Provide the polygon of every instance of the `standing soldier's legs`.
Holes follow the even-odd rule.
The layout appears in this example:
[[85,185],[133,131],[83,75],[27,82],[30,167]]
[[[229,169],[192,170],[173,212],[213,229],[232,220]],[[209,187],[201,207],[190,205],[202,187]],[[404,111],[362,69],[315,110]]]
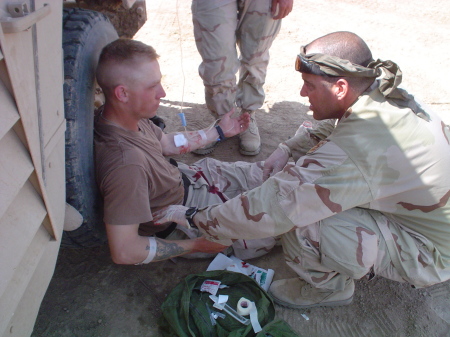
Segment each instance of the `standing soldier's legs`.
[[236,74],[239,68],[239,64],[236,47],[237,9],[237,5],[236,0],[229,1],[211,0],[193,0],[192,5],[192,14],[193,18],[194,32],[197,48],[202,58],[202,62],[199,67],[199,74],[203,80],[205,88],[205,99],[208,109],[216,115],[220,116],[231,110],[235,105],[236,89]]
[[260,138],[254,112],[261,107],[264,101],[265,96],[263,88],[269,61],[269,50],[281,27],[281,20],[272,20],[271,9],[272,0],[241,0],[239,3],[239,20],[237,32],[237,41],[240,51],[240,63],[238,89],[236,100],[237,106],[242,108],[242,112],[249,112],[251,116],[251,123],[249,129],[240,135],[240,152],[245,155],[257,155],[260,151]]

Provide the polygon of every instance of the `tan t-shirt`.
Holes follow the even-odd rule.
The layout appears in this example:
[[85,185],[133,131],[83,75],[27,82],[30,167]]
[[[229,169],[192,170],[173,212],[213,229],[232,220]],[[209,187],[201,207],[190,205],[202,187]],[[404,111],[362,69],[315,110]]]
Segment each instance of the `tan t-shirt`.
[[[128,131],[112,125],[95,122],[95,147],[96,179],[104,200],[104,222],[113,225],[143,224],[153,220],[152,212],[172,204],[183,204],[184,190],[181,175],[178,168],[169,163],[163,155],[160,141],[163,132],[149,120],[141,120],[139,124],[140,132]],[[156,232],[152,224],[146,224],[146,234],[152,234]],[[166,227],[157,226],[158,232]]]

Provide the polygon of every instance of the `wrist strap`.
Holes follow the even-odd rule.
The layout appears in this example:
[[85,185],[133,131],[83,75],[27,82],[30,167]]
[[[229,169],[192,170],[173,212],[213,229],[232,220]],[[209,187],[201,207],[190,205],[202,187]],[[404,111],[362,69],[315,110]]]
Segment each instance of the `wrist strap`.
[[191,207],[186,211],[185,216],[190,226],[195,227],[196,227],[193,221],[193,219],[194,215],[198,212],[198,208],[196,207]]
[[218,125],[215,126],[215,127],[219,135],[218,141],[224,141],[226,138],[221,127]]

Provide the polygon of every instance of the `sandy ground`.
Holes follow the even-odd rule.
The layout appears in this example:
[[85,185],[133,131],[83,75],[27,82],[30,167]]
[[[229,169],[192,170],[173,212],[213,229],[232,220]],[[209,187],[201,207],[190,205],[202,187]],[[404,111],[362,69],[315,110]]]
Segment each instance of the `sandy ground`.
[[[425,0],[370,1],[360,0],[296,0],[293,12],[285,19],[280,33],[271,50],[271,60],[265,85],[266,99],[257,116],[263,144],[262,152],[256,157],[243,157],[237,152],[238,140],[234,138],[220,144],[211,156],[228,161],[243,160],[250,161],[263,160],[276,148],[277,144],[292,135],[303,120],[309,119],[307,99],[300,98],[301,77],[292,67],[301,45],[330,32],[341,30],[353,31],[362,37],[371,48],[375,58],[390,59],[398,63],[404,74],[403,86],[440,114],[446,123],[450,124],[450,88],[447,84],[450,74],[450,2]],[[172,288],[188,274],[204,271],[211,260],[187,260],[166,261],[144,266],[118,266],[111,263],[107,246],[98,248],[79,250],[61,249],[55,273],[38,315],[33,336],[159,336],[157,320],[161,314],[160,305]],[[285,319],[301,336],[450,336],[450,282],[423,289],[413,289],[409,286],[380,278],[369,282],[364,279],[357,282],[354,301],[350,306],[299,311],[277,307],[277,317]],[[177,114],[182,105],[187,118],[188,129],[195,130],[213,121],[204,105],[203,86],[196,70],[200,61],[194,42],[189,0],[147,0],[148,21],[134,38],[154,46],[161,56],[160,63],[167,95],[158,112],[168,123],[167,131],[182,130]],[[257,266],[276,269],[275,279],[294,276],[284,264],[281,249],[277,247],[270,255],[250,261]],[[185,154],[176,159],[192,162],[202,157]],[[305,320],[300,313],[305,313],[310,319]]]

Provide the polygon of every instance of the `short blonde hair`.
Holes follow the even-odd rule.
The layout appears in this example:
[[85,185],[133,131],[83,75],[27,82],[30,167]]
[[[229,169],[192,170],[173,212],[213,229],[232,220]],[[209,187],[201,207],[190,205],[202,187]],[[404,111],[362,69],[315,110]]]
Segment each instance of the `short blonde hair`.
[[157,60],[159,56],[153,47],[139,41],[124,38],[120,38],[105,46],[102,50],[99,59],[96,72],[96,76],[98,84],[102,88],[105,95],[108,96],[111,90],[118,84],[117,81],[125,80],[127,76],[120,78],[118,78],[117,70],[124,66],[129,67],[129,69],[133,69],[139,62],[146,61],[153,61]]

